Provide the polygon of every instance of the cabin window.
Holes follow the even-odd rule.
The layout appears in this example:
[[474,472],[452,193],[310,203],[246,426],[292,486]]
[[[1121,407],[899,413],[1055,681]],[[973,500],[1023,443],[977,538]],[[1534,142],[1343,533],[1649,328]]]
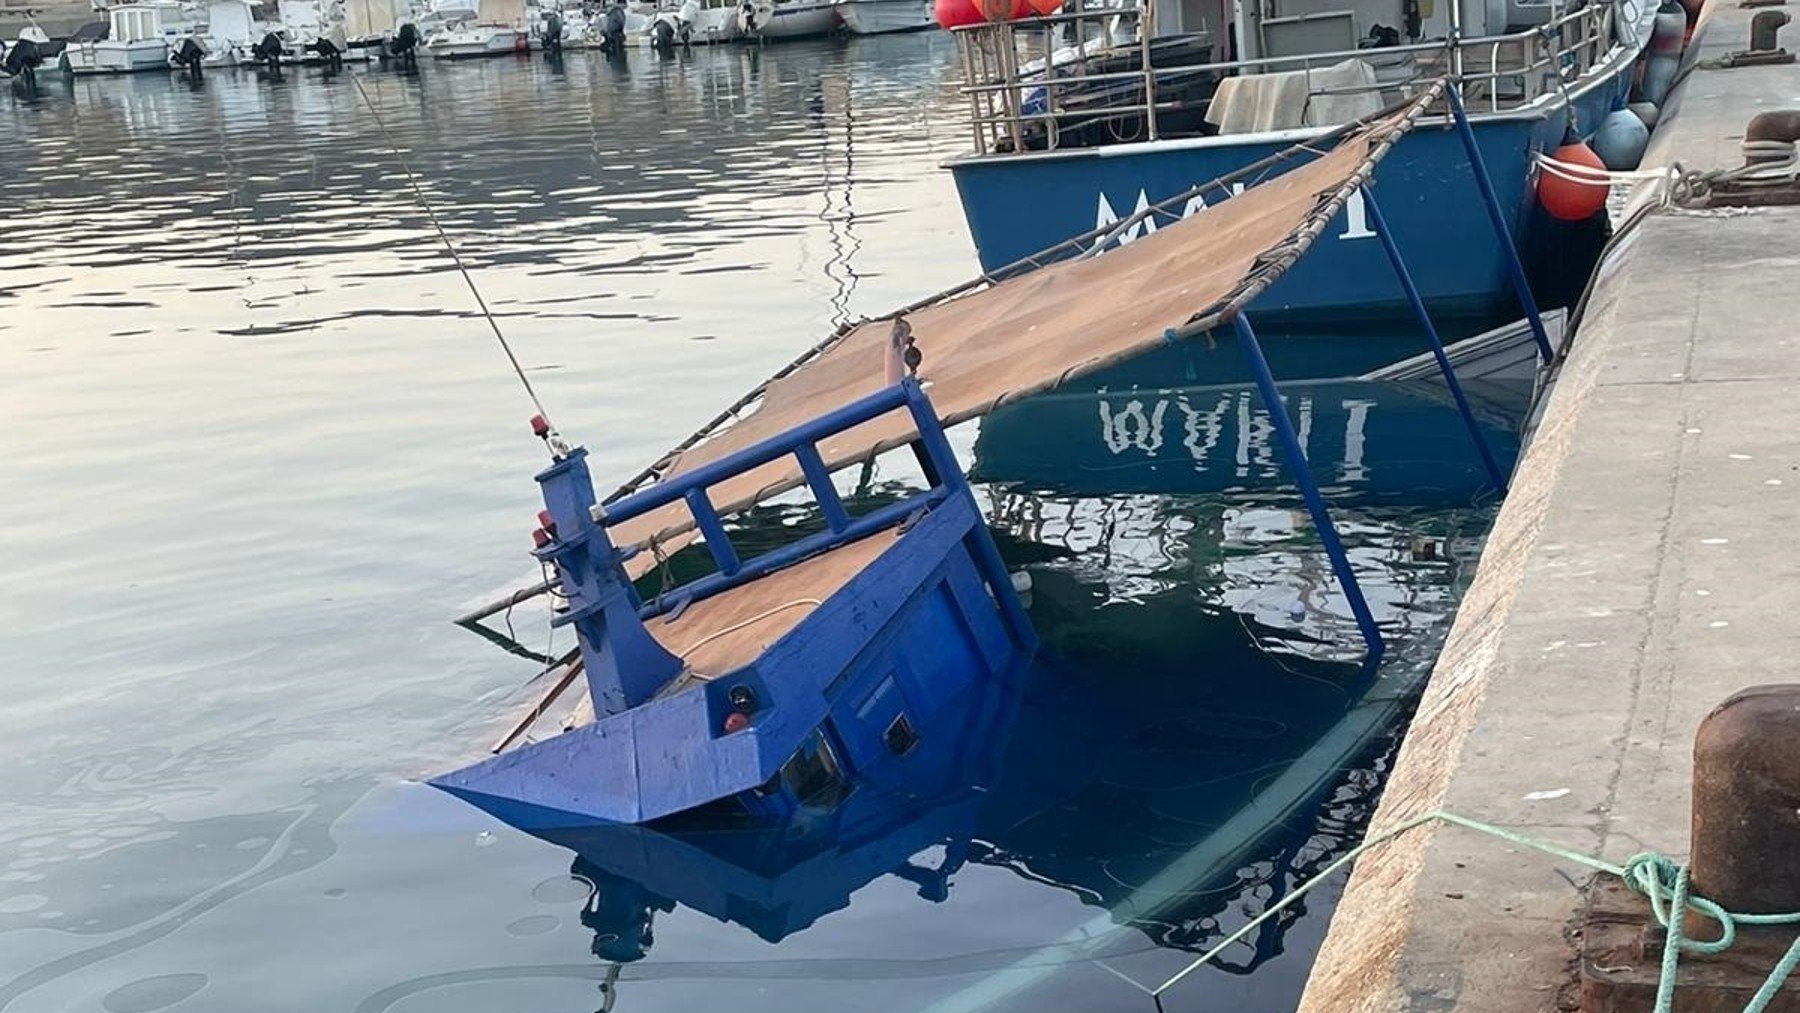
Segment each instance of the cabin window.
[[815,730],[782,768],[781,777],[788,790],[799,804],[811,808],[830,809],[839,804],[848,793],[849,787],[835,753],[822,730]]
[[910,751],[917,742],[918,737],[906,714],[903,712],[896,716],[883,734],[883,741],[893,753],[903,755]]

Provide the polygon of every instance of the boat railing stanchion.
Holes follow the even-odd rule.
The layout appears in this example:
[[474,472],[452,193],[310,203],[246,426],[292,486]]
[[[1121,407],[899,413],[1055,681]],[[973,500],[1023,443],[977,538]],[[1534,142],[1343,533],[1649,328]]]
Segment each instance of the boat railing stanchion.
[[1363,201],[1369,222],[1375,231],[1425,335],[1435,359],[1492,482],[1503,495],[1507,489],[1506,477],[1482,432],[1432,320],[1382,212],[1370,180],[1362,186]]
[[1325,504],[1268,363],[1247,315],[1240,310],[1233,318],[1232,322],[1274,430],[1329,559],[1334,573],[1362,632],[1371,659],[1378,660],[1385,650],[1385,644]]
[[1530,325],[1542,364],[1548,364],[1554,357],[1554,352],[1515,245],[1462,102],[1460,78],[1451,82],[1445,90],[1455,126],[1470,161],[1471,170],[1480,191],[1518,299]]
[[[1038,637],[1003,559],[986,527],[979,520],[964,540],[1017,642],[1022,647],[1035,645]],[[931,462],[939,476],[934,482],[954,494],[968,495],[970,487],[935,411],[917,380],[909,376],[901,381],[906,407],[919,434],[917,444],[922,450],[922,457]]]

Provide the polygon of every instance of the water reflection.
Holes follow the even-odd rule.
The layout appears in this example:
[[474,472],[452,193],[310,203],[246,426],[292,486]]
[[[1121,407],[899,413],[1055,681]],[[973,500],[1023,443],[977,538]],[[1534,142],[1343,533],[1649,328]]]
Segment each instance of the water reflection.
[[[1074,986],[1090,1008],[1131,1008],[1136,994],[1119,976],[1150,987],[1323,867],[1353,842],[1371,811],[1400,722],[1444,632],[1488,512],[1472,507],[1424,512],[1384,495],[1343,500],[1339,523],[1395,653],[1380,672],[1362,668],[1355,625],[1295,501],[1258,473],[1237,480],[1230,494],[1188,493],[1183,472],[1125,468],[1096,474],[1064,470],[1070,489],[1052,488],[1053,468],[1033,484],[993,482],[984,490],[1003,553],[1034,578],[1028,604],[1047,649],[1019,678],[976,688],[925,730],[918,747],[823,798],[797,823],[747,825],[723,806],[648,828],[620,827],[546,837],[575,853],[570,874],[588,887],[580,908],[606,1002],[628,1003],[633,989],[695,971],[666,961],[666,919],[684,910],[738,926],[787,953],[731,975],[823,974],[802,955],[822,949],[845,956],[829,973],[867,982],[905,978],[908,998],[894,1009],[1037,1009]],[[873,916],[856,897],[886,881],[904,884],[912,902],[943,911],[904,915],[915,931],[965,931],[972,916],[998,945],[972,946],[902,966],[883,955],[894,933],[863,936],[868,917],[901,918],[892,888]],[[994,460],[1019,461],[1034,446],[1074,448],[1095,426],[1085,410],[1063,417],[1054,403],[1025,402],[1018,409],[1031,425],[984,428],[974,449],[991,481]],[[1290,933],[1303,926],[1300,953],[1314,946],[1304,904],[1275,919],[1186,997],[1225,994],[1216,975],[1247,976],[1290,951]],[[998,899],[1035,891],[1060,892],[1076,904],[1026,931],[992,909]],[[739,540],[790,537],[813,522],[793,511],[765,510]],[[1454,420],[1446,407],[1430,418],[1403,388],[1389,404],[1410,406],[1409,427]],[[979,868],[1003,873],[1008,883],[974,878]],[[1384,440],[1373,461],[1398,463]]]
[[[1160,442],[1136,420],[1156,418],[1150,393],[1199,380],[1157,365],[1139,378],[1142,393],[1042,424],[1084,459],[1126,464],[1111,483],[1059,486],[1030,463],[1032,431],[1001,441],[1001,419],[974,453],[1011,559],[1034,574],[1034,616],[1054,660],[1022,676],[936,775],[882,792],[792,836],[660,831],[659,842],[568,850],[490,825],[404,780],[441,767],[490,704],[519,693],[534,671],[444,621],[466,601],[519,576],[535,449],[491,341],[351,81],[294,68],[280,81],[211,72],[199,84],[154,76],[45,81],[37,99],[0,94],[0,1007],[11,1010],[593,1009],[611,969],[633,1009],[1142,1008],[1121,974],[1154,981],[1336,852],[1363,820],[1405,681],[1369,683],[1335,660],[1338,603],[1296,506],[1264,481],[1256,437],[1229,489],[1192,483],[1181,398],[1202,418],[1218,406],[1192,392],[1165,395]],[[582,436],[604,475],[628,475],[843,317],[871,314],[959,282],[974,265],[937,161],[961,146],[947,42],[931,38],[697,50],[674,58],[355,68],[567,432]],[[1451,495],[1354,501],[1339,516],[1390,623],[1427,656],[1454,600],[1466,541],[1487,522]],[[1198,975],[1172,1008],[1280,1009],[1295,995],[1324,921],[1296,911],[1232,961],[1255,975]],[[513,616],[534,653],[558,654],[532,615]],[[1222,414],[1219,450],[1235,447],[1236,403]],[[674,856],[707,874],[668,882]]]

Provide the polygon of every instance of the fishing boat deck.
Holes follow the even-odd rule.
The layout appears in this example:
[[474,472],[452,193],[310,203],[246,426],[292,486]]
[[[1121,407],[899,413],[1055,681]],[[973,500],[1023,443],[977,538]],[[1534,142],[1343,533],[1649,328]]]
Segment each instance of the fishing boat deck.
[[[683,673],[663,690],[662,696],[677,693],[749,664],[900,539],[899,530],[890,528],[690,605],[672,618],[651,620],[647,628],[660,644],[687,664]],[[581,692],[579,701],[562,724],[566,730],[593,722],[592,698]]]
[[770,644],[779,639],[899,539],[896,529],[887,529],[691,605],[672,620],[655,620],[649,624],[650,633],[667,649],[688,663],[680,682],[710,680],[751,662]]

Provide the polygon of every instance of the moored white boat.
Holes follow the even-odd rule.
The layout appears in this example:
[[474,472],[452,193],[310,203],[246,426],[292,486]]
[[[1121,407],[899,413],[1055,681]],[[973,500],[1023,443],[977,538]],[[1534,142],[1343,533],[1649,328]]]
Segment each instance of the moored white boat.
[[425,51],[436,59],[451,59],[495,56],[528,51],[529,45],[523,0],[481,0],[472,22],[454,22],[431,34],[425,42]]
[[828,34],[836,30],[839,23],[838,8],[834,0],[777,0],[762,18],[757,20],[753,30],[746,29],[746,35],[763,39],[798,38]]
[[347,48],[381,50],[393,37],[400,25],[412,19],[411,6],[404,0],[341,0]]
[[936,27],[931,0],[838,0],[836,10],[845,28],[851,33],[861,35],[887,34],[923,30]]
[[191,35],[195,27],[187,9],[181,3],[165,0],[161,2],[121,4],[108,10],[108,33],[106,38],[72,43],[64,50],[68,69],[75,74],[124,73],[152,70],[167,70],[171,38]]
[[628,15],[628,32],[643,44],[656,48],[678,45],[719,43],[733,41],[745,35],[747,26],[760,24],[767,18],[769,7],[767,0],[686,0],[680,6],[656,11],[644,22],[641,31],[634,31],[636,16]]

